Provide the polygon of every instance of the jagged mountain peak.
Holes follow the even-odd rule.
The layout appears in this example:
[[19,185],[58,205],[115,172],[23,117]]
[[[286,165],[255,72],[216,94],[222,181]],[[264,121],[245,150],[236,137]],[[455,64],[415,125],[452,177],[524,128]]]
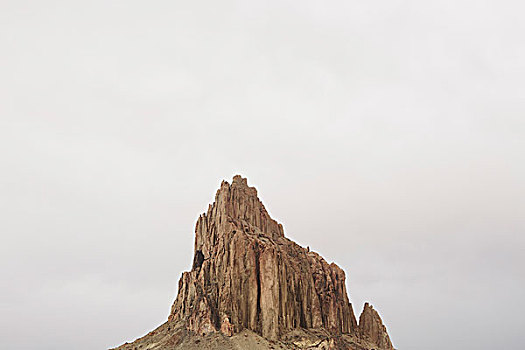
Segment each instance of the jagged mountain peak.
[[193,349],[189,344],[193,341],[209,341],[221,339],[231,346],[242,332],[250,339],[260,337],[271,344],[279,344],[284,349],[304,348],[315,345],[320,349],[344,349],[361,350],[376,349],[393,350],[392,346],[377,312],[366,303],[358,326],[346,289],[344,271],[334,263],[329,264],[318,254],[284,237],[283,227],[270,217],[257,195],[257,189],[249,186],[246,178],[236,175],[231,183],[223,181],[206,213],[200,216],[196,223],[193,265],[191,271],[184,272],[180,278],[177,296],[173,304],[167,323],[132,344],[125,344],[121,349],[133,349],[141,345],[147,345],[148,349]]
[[257,190],[253,187],[248,186],[247,179],[240,176],[241,175],[235,175],[231,184],[226,181],[222,182],[220,188],[217,190],[214,203],[210,204],[207,213],[200,216],[197,222],[195,231],[196,237],[194,249],[208,255],[211,247],[215,245],[220,235],[234,231],[253,232],[270,237],[284,237],[284,231],[282,225],[272,219],[257,195]]

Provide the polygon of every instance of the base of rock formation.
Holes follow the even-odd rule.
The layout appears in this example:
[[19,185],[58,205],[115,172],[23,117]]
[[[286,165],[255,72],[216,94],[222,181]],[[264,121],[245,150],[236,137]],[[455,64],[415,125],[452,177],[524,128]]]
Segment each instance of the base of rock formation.
[[131,343],[123,344],[113,350],[202,350],[206,349],[227,350],[266,350],[270,349],[291,350],[307,349],[328,350],[382,350],[377,345],[356,335],[344,334],[337,337],[332,336],[325,329],[296,329],[286,334],[278,341],[269,340],[247,329],[235,334],[228,336],[221,333],[212,333],[204,335],[199,335],[185,329],[184,324],[174,324],[166,322],[153,331]]

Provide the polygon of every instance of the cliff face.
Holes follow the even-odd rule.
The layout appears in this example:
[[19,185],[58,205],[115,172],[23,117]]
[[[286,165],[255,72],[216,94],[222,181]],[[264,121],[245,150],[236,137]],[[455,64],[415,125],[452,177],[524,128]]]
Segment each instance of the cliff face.
[[[196,226],[193,264],[190,272],[184,272],[179,282],[178,293],[168,320],[167,336],[173,346],[181,344],[183,336],[205,337],[211,335],[231,336],[245,330],[270,341],[295,341],[299,339],[336,349],[367,349],[370,344],[379,349],[393,349],[385,329],[376,311],[366,304],[358,326],[345,288],[345,274],[335,263],[328,264],[321,256],[302,247],[284,237],[283,227],[270,217],[264,206],[258,198],[256,189],[248,186],[246,179],[235,176],[231,184],[223,182],[207,212],[199,217]],[[177,328],[178,336],[168,336]],[[299,329],[307,333],[297,335]]]

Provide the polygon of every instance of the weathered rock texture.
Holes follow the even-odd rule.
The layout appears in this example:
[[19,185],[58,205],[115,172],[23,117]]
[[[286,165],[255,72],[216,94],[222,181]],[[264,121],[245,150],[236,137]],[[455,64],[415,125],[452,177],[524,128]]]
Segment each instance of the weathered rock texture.
[[364,307],[359,319],[359,327],[358,331],[361,338],[370,342],[377,345],[380,349],[389,349],[393,348],[385,326],[384,326],[380,317],[378,313],[369,303],[365,303]]
[[[346,292],[344,272],[335,263],[328,264],[321,256],[298,245],[285,237],[282,225],[272,219],[259,199],[255,188],[248,186],[247,180],[239,176],[235,176],[231,185],[224,180],[215,197],[215,201],[197,221],[195,232],[194,258],[191,271],[184,272],[179,282],[178,293],[167,322],[171,326],[162,328],[166,334],[164,338],[170,339],[170,346],[161,341],[151,348],[160,349],[173,347],[183,344],[181,338],[189,336],[204,337],[218,333],[229,337],[244,330],[252,332],[269,341],[284,341],[283,345],[292,344],[292,348],[325,344],[327,349],[394,349],[377,312],[366,304],[358,326]],[[147,336],[137,340],[147,345]],[[178,333],[177,342],[169,335]],[[123,346],[132,349],[135,343]]]

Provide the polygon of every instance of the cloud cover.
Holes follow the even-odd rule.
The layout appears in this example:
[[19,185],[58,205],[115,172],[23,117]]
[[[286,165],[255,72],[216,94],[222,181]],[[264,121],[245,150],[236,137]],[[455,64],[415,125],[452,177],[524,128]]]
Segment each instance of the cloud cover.
[[89,1],[5,1],[0,4],[0,167],[1,293],[0,347],[12,349],[103,349],[139,337],[166,320],[180,274],[191,266],[194,220],[206,209],[222,179],[241,173],[256,187],[273,217],[283,223],[287,236],[333,260],[347,272],[350,298],[359,312],[364,301],[371,301],[386,322],[395,346],[401,349],[520,349],[523,343],[525,212],[525,82],[524,5],[517,1],[300,1]]

